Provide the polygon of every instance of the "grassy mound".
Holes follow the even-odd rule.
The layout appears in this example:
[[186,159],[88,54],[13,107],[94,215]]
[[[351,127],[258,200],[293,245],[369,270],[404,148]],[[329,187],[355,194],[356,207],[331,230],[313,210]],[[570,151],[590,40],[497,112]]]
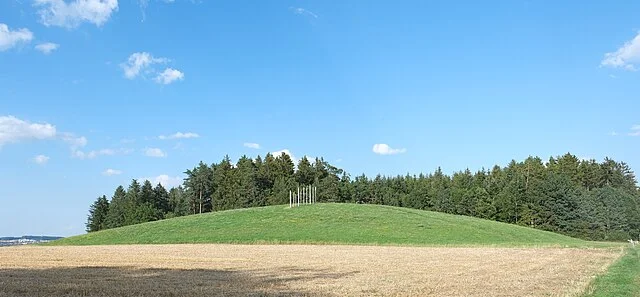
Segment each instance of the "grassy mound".
[[226,211],[195,215],[134,225],[71,237],[51,242],[50,245],[88,245],[208,243],[291,244],[295,243],[316,244],[414,245],[431,246],[492,246],[584,246],[585,241],[545,231],[475,218],[405,208],[373,205],[345,204],[315,204],[291,209],[287,206],[274,206]]

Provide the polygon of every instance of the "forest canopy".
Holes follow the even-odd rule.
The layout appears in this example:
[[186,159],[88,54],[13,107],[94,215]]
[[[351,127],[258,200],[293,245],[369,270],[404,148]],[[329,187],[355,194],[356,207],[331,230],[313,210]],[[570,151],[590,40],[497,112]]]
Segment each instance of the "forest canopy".
[[117,187],[109,200],[104,194],[91,204],[86,225],[88,232],[186,215],[232,209],[287,204],[290,191],[301,185],[317,186],[317,202],[383,204],[471,216],[546,230],[589,240],[625,240],[640,237],[640,193],[634,173],[626,163],[606,158],[601,163],[594,160],[581,160],[569,153],[544,161],[538,157],[531,157],[519,162],[513,160],[505,167],[498,166],[473,172],[468,169],[448,175],[438,168],[430,174],[367,177],[363,174],[354,177],[319,157],[313,160],[303,157],[296,166],[288,154],[276,156],[271,154],[253,159],[243,155],[234,165],[227,155],[218,163],[207,164],[201,161],[198,165],[184,172],[186,176],[182,185],[167,190],[161,184],[153,185],[147,180],[141,183],[134,178],[126,189],[122,186]]

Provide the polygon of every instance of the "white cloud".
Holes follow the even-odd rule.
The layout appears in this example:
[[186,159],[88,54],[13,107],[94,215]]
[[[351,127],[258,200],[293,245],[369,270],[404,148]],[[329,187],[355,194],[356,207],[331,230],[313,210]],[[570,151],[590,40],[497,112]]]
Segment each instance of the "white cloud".
[[61,139],[70,145],[71,149],[74,150],[79,149],[77,148],[83,147],[87,145],[87,140],[84,136],[78,137],[71,133],[65,132],[66,133],[62,133]]
[[256,149],[260,149],[261,148],[259,144],[257,143],[252,143],[246,142],[248,143],[244,143],[244,146],[248,148]]
[[50,159],[50,157],[43,155],[36,155],[32,160],[33,162],[37,164],[42,165],[46,164]]
[[120,154],[129,154],[134,150],[121,148],[122,149],[107,149],[93,150],[86,152],[76,149],[72,147],[72,156],[76,158],[84,160],[87,159],[93,159],[100,156],[112,156]]
[[120,170],[113,169],[109,168],[109,169],[104,170],[102,174],[106,176],[111,176],[118,175],[122,174],[122,171]]
[[611,136],[618,136],[618,133],[615,131],[613,131],[608,134]]
[[129,79],[134,79],[142,74],[145,77],[154,76],[153,80],[158,83],[167,85],[179,80],[184,80],[185,74],[182,72],[173,68],[166,68],[161,72],[157,71],[153,66],[155,64],[164,64],[171,61],[170,59],[164,58],[158,58],[147,52],[137,52],[130,55],[126,62],[120,64],[120,66],[124,71],[124,76]]
[[34,5],[41,8],[37,11],[40,16],[40,21],[46,26],[57,26],[69,28],[74,28],[85,22],[92,23],[99,27],[106,23],[114,12],[118,10],[118,0],[74,0],[67,2],[64,0],[35,0]]
[[141,22],[144,22],[146,18],[146,9],[148,5],[149,0],[140,0],[138,1],[139,3],[142,15],[142,18]]
[[163,72],[158,74],[155,79],[156,82],[162,84],[166,84],[164,85],[170,84],[177,80],[184,80],[184,73],[178,70],[171,68],[166,68]]
[[135,141],[135,139],[124,138],[120,140],[121,143],[126,144],[134,143]]
[[625,42],[625,44],[615,52],[606,53],[605,57],[601,63],[601,66],[605,66],[615,68],[622,68],[627,70],[636,71],[636,66],[640,61],[640,31],[632,40]]
[[317,19],[319,17],[316,14],[306,9],[302,8],[289,7],[295,14],[301,15],[305,15],[310,16]]
[[632,125],[631,132],[627,134],[630,136],[640,136],[640,125],[634,125],[633,127]]
[[287,155],[291,158],[294,163],[295,164],[299,163],[298,162],[297,158],[287,149],[283,149],[278,151],[272,152],[272,155],[277,158],[278,156],[279,158],[282,154],[283,153]]
[[[120,66],[123,68],[125,77],[129,79],[133,79],[137,77],[140,73],[142,71],[148,70],[153,64],[165,63],[169,60],[165,58],[157,58],[153,57],[150,53],[144,52],[138,52],[130,55],[127,62],[121,64]],[[153,70],[150,71],[153,72]]]
[[[141,22],[144,22],[146,19],[146,10],[149,4],[149,0],[138,0],[139,5],[141,10],[142,15],[142,19]],[[174,0],[160,0],[163,2],[168,4],[173,3],[176,1]]]
[[397,149],[391,148],[389,145],[385,144],[374,144],[372,150],[374,153],[382,155],[392,155],[396,154],[405,153],[406,149],[405,148]]
[[162,140],[179,139],[199,138],[200,137],[199,134],[191,132],[181,133],[183,132],[177,132],[177,133],[170,135],[160,135],[158,138]]
[[59,48],[59,44],[48,42],[46,43],[42,43],[35,46],[35,49],[41,52],[46,55],[48,55]]
[[0,116],[0,147],[8,143],[15,143],[23,140],[38,139],[36,140],[53,139],[56,135],[56,127],[47,123],[33,123],[19,119],[13,116]]
[[10,49],[19,44],[24,43],[29,43],[33,38],[33,33],[29,30],[25,28],[19,29],[13,31],[9,29],[8,25],[4,24],[5,23],[0,23],[0,51],[4,51]]
[[25,140],[30,140],[34,139],[38,140],[53,139],[61,140],[69,145],[73,157],[81,159],[92,159],[98,156],[107,155],[113,155],[119,153],[128,153],[123,149],[119,150],[105,149],[87,152],[80,151],[79,149],[87,145],[87,139],[82,136],[78,137],[72,133],[66,132],[58,133],[54,125],[46,123],[33,123],[19,119],[13,116],[0,116],[0,148],[3,144],[19,142]]
[[147,148],[144,150],[144,154],[149,157],[155,157],[159,158],[166,157],[167,155],[164,151],[158,148]]
[[165,174],[164,174],[154,177],[149,177],[139,178],[138,180],[142,181],[149,180],[153,185],[157,185],[158,183],[162,184],[165,188],[177,187],[183,183],[183,178],[177,176],[173,177],[170,176]]
[[177,150],[184,150],[184,146],[185,147],[183,143],[181,142],[177,142],[173,147],[172,149]]
[[110,156],[114,155],[119,151],[117,151],[113,149],[102,149],[98,150],[93,150],[88,152],[84,152],[79,150],[72,150],[72,155],[77,158],[82,159],[93,159],[99,156]]

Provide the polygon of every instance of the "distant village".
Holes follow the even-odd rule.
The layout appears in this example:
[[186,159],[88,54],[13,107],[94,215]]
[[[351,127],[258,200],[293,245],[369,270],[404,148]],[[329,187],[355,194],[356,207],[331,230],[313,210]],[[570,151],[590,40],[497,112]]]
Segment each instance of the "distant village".
[[0,237],[0,247],[5,246],[26,245],[30,244],[43,243],[55,240],[62,238],[63,237],[43,236],[23,236],[21,237]]

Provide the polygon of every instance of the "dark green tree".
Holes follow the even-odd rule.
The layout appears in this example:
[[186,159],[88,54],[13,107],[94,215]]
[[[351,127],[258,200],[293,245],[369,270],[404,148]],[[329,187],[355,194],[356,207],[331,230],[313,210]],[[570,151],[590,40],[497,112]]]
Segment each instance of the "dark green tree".
[[90,207],[88,218],[87,217],[86,230],[88,232],[93,232],[102,230],[106,228],[106,220],[108,215],[109,209],[109,202],[104,195],[96,199],[96,200]]
[[159,182],[153,190],[153,197],[152,204],[154,208],[160,212],[160,214],[164,214],[169,212],[172,210],[169,205],[169,194],[165,188]]
[[115,191],[110,203],[109,209],[105,223],[105,228],[115,228],[119,227],[124,226],[127,208],[126,193],[124,187],[118,186]]
[[169,210],[168,215],[164,216],[167,218],[182,216],[188,215],[191,211],[189,201],[184,193],[183,187],[179,186],[179,187],[171,189],[168,194],[168,200]]
[[257,168],[252,159],[242,155],[237,164],[237,191],[239,196],[238,207],[252,207],[261,206],[261,202],[259,198],[259,192],[257,180]]
[[310,185],[315,181],[315,171],[308,159],[305,155],[299,160],[298,165],[297,171],[295,173],[295,179],[297,183],[301,186]]

